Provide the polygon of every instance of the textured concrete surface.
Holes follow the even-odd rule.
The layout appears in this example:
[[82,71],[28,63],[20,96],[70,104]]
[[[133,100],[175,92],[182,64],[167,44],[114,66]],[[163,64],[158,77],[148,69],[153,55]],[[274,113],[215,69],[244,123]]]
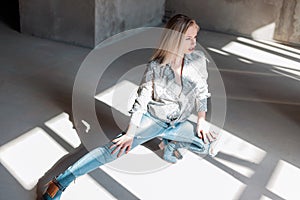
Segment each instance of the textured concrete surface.
[[299,15],[300,9],[299,8],[300,0],[220,0],[212,0],[208,1],[202,0],[188,0],[184,1],[178,0],[166,0],[166,14],[171,15],[174,13],[187,13],[194,18],[196,18],[203,29],[228,33],[251,36],[256,39],[279,40],[283,42],[298,45],[300,44],[300,33],[299,28],[300,20]]
[[94,46],[94,28],[95,20],[94,16],[95,1],[93,0],[79,1],[81,0],[64,0],[62,1],[58,0],[50,1],[28,0],[19,0],[21,32],[32,35],[55,40],[62,41],[79,45],[86,46]]
[[129,29],[136,28],[144,26],[155,26],[161,24],[164,13],[165,4],[165,0],[154,0],[150,1],[146,0],[115,0],[111,1],[103,0],[96,0],[96,4],[95,11],[96,9],[95,18],[95,44],[99,43],[105,39],[110,36]]
[[27,0],[20,0],[21,32],[41,37],[75,44],[87,47],[93,47],[105,39],[110,36],[128,29],[144,26],[152,26],[160,24],[164,13],[164,6],[165,0],[155,0],[151,1],[143,0],[87,0],[83,1],[77,0],[53,0],[49,1]]
[[280,13],[280,17],[278,19],[276,23],[276,26],[274,38],[285,43],[290,43],[295,44],[299,46],[300,44],[300,0],[292,0],[288,1],[283,1]]
[[[195,155],[185,154],[184,159],[177,164],[155,173],[136,175],[117,172],[108,168],[100,168],[78,180],[67,189],[62,199],[78,200],[83,198],[124,199],[199,199],[200,196],[206,199],[245,199],[249,200],[258,199],[295,199],[299,198],[300,162],[300,104],[299,50],[272,43],[242,39],[235,36],[205,31],[199,31],[198,40],[213,58],[221,73],[227,93],[227,111],[224,129],[231,134],[232,142],[224,148],[216,158],[200,160]],[[82,146],[73,146],[64,138],[69,133],[70,123],[66,117],[60,117],[62,113],[71,113],[71,94],[75,77],[81,63],[91,50],[33,37],[15,32],[0,23],[0,66],[0,124],[1,128],[0,141],[1,162],[0,167],[0,200],[17,199],[32,200],[36,198],[36,191],[41,192],[44,184],[51,178],[63,170],[86,152]],[[99,92],[113,86],[115,78],[137,64],[145,61],[149,58],[150,50],[133,52],[117,60],[99,83]],[[111,116],[111,108],[98,101],[97,108],[107,130],[118,131]],[[55,162],[46,166],[35,178],[40,178],[38,185],[31,185],[32,177],[40,165],[47,163],[48,159]],[[4,153],[9,149],[7,145],[11,148],[22,147],[21,152],[15,152],[9,157],[13,162],[9,165],[5,164]],[[63,124],[60,131],[49,124],[55,122]],[[48,139],[44,141],[30,139],[33,135]],[[49,144],[64,150],[58,153]],[[15,170],[19,170],[24,177],[17,175]],[[209,78],[209,85],[215,84]],[[162,192],[164,190],[173,192]],[[19,180],[29,180],[24,182]]]
[[274,22],[277,18],[280,10],[281,0],[272,0],[266,1],[256,0],[252,1],[246,0],[210,0],[212,1],[199,0],[201,1],[193,0],[182,1],[178,0],[169,0],[166,4],[166,10],[177,13],[189,13],[189,15],[197,19],[200,24],[204,29],[224,32],[233,33],[237,33],[241,34],[250,35],[255,30],[262,27]]
[[256,0],[252,1],[248,0],[219,0],[203,1],[189,0],[185,1],[177,0],[154,0],[150,1],[144,0],[95,0],[77,1],[71,0],[56,1],[19,0],[20,4],[21,32],[41,37],[75,44],[88,47],[93,47],[110,36],[126,30],[142,26],[154,26],[160,24],[166,11],[167,17],[176,13],[185,13],[198,20],[202,28],[206,30],[218,31],[226,33],[250,36],[256,39],[262,39],[271,41],[274,39],[287,44],[300,45],[300,0]]

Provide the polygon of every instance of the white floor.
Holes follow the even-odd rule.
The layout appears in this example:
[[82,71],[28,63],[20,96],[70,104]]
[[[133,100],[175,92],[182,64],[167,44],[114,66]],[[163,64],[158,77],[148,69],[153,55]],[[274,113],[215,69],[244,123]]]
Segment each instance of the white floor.
[[[217,33],[201,31],[198,42],[205,47],[218,66],[225,86],[227,98],[227,111],[223,132],[228,135],[224,148],[216,158],[201,158],[192,153],[186,152],[183,159],[174,165],[169,165],[161,160],[159,151],[155,153],[144,146],[139,147],[126,156],[77,179],[65,192],[62,199],[187,199],[299,199],[300,171],[300,64],[300,50],[278,44],[255,41],[250,39]],[[1,126],[0,155],[0,200],[21,199],[27,200],[36,199],[36,190],[40,193],[45,183],[53,176],[59,173],[85,153],[85,149],[80,144],[80,140],[74,130],[68,116],[71,110],[72,90],[75,77],[81,63],[91,50],[20,34],[0,23],[0,96],[0,122]],[[116,76],[120,76],[137,63],[133,54],[128,54],[114,63],[100,82],[97,92],[107,91],[113,87]],[[99,96],[96,105],[105,130],[118,131],[111,117],[110,104]],[[135,159],[138,154],[147,155],[147,159],[159,164],[155,170],[144,173],[123,172],[119,169],[115,170],[116,166],[123,166],[122,162],[134,164],[139,167],[140,172],[149,167],[149,163]],[[149,51],[139,51],[140,61],[147,58]],[[127,119],[122,113],[122,108],[116,108],[114,112],[122,118]]]

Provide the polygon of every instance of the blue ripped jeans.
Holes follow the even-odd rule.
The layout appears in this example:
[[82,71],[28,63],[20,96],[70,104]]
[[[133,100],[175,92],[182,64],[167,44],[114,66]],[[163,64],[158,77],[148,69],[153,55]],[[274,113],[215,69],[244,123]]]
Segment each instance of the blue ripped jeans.
[[[185,142],[189,143],[198,148],[198,153],[204,154],[208,154],[209,144],[204,144],[202,140],[196,136],[195,124],[188,121],[177,123],[172,126],[157,119],[153,117],[148,113],[143,115],[141,120],[140,127],[136,131],[133,141],[132,145],[132,149],[139,145],[144,143],[154,138],[159,137],[169,140]],[[118,152],[111,154],[114,149],[110,149],[110,146],[114,143],[110,142],[105,145],[96,148],[85,155],[66,170],[65,174],[70,173],[70,172],[74,175],[73,178],[75,178],[85,174],[95,169],[104,164],[112,161],[116,159]],[[72,180],[63,180],[63,176],[57,178],[65,188]]]

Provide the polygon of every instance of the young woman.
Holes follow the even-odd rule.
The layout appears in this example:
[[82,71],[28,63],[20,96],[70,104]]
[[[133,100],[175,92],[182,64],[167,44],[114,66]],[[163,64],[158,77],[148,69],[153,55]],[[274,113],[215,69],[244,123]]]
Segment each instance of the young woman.
[[[88,153],[72,165],[63,173],[59,175],[50,182],[46,191],[43,196],[43,199],[48,200],[53,199],[58,200],[65,189],[75,178],[85,174],[107,163],[128,152],[138,145],[157,137],[163,138],[160,148],[164,148],[164,159],[169,162],[174,163],[181,156],[177,148],[185,148],[200,154],[207,154],[214,157],[217,153],[217,135],[204,129],[203,122],[205,118],[207,110],[207,98],[211,96],[208,92],[207,79],[206,59],[203,52],[195,50],[196,44],[196,39],[199,27],[194,20],[182,14],[179,14],[172,17],[167,23],[159,47],[154,53],[147,65],[142,82],[139,87],[137,97],[130,112],[131,118],[126,133],[118,135],[114,140],[103,146],[99,147]],[[197,125],[187,120],[195,108],[198,115]]]

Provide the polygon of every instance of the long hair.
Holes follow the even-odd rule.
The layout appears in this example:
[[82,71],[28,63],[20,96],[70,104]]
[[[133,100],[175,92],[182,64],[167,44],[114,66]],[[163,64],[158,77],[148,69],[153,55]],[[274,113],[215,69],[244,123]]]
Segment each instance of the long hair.
[[160,41],[158,49],[155,50],[150,60],[155,60],[159,62],[161,64],[165,64],[176,58],[178,55],[182,55],[182,43],[183,37],[187,30],[190,26],[195,26],[199,31],[199,27],[196,22],[196,21],[183,14],[177,14],[168,20],[167,24],[165,25],[161,40]]

